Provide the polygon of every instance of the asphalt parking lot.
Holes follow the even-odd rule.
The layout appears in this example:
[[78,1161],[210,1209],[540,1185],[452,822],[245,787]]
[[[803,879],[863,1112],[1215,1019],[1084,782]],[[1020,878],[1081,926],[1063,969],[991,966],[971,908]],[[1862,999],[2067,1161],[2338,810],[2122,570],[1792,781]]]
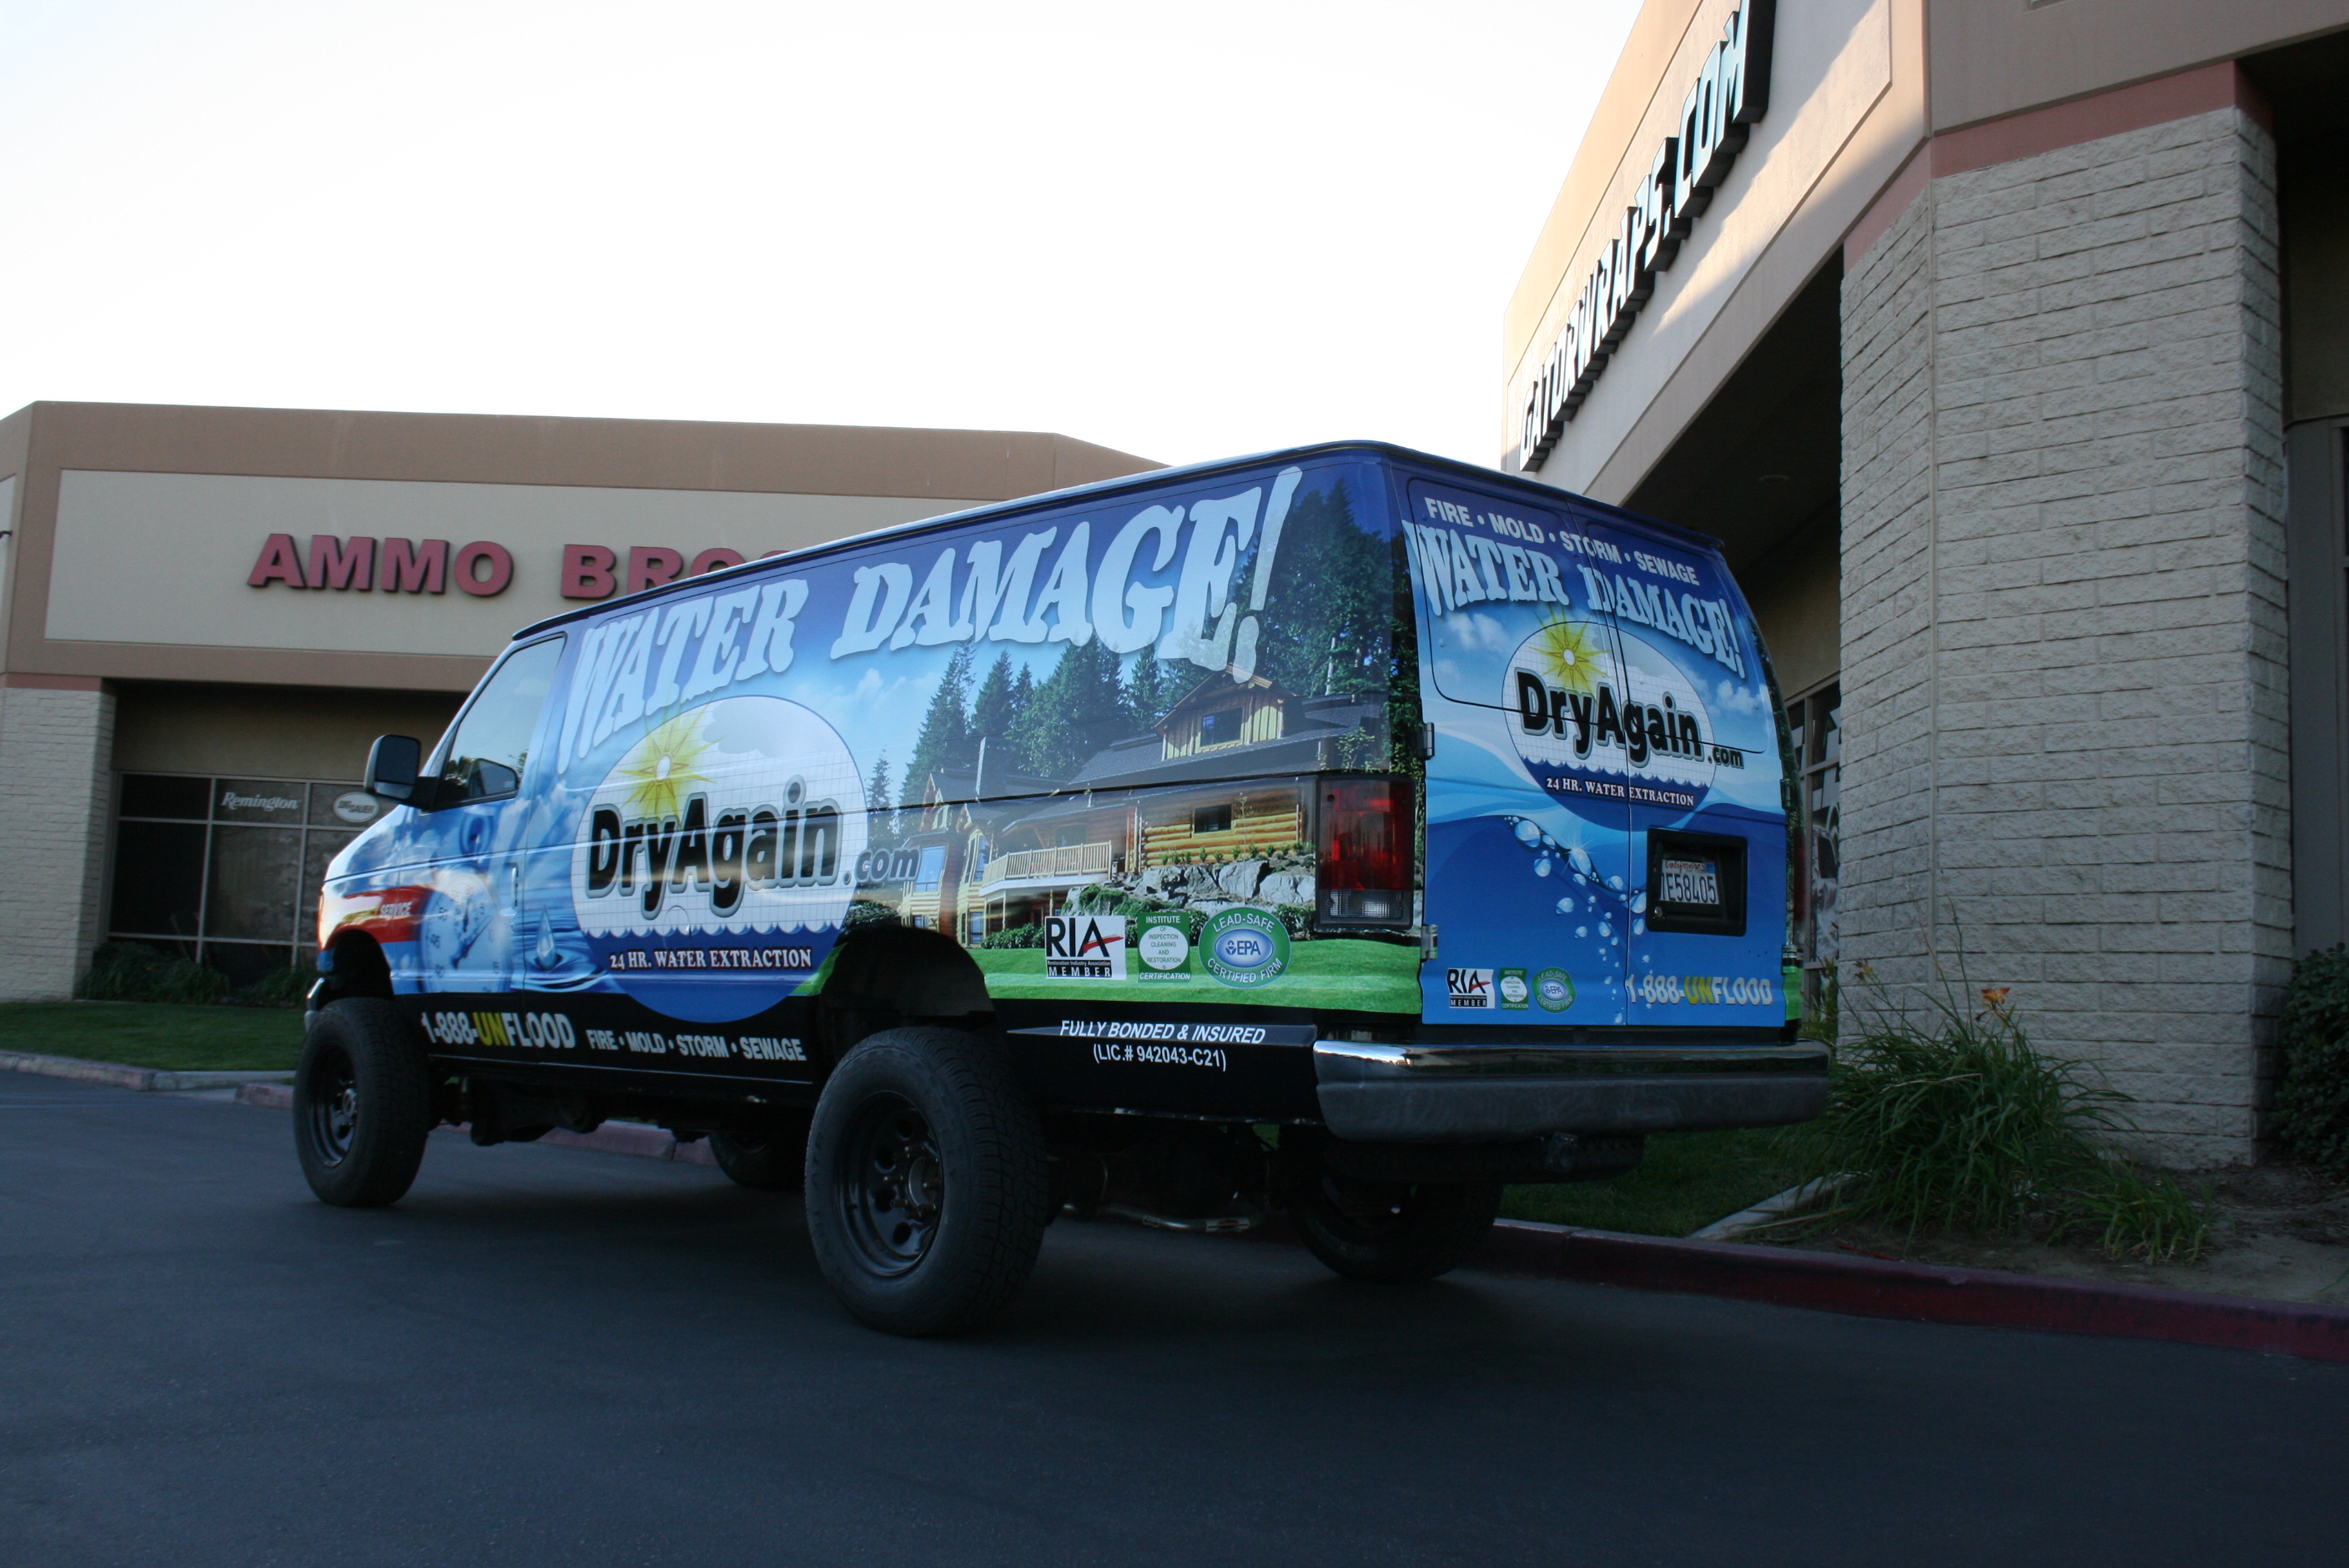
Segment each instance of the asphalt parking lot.
[[832,1304],[807,1254],[796,1201],[738,1191],[712,1169],[527,1145],[481,1150],[442,1132],[410,1197],[388,1211],[335,1211],[313,1202],[295,1168],[285,1113],[9,1075],[0,1080],[0,1561],[12,1564],[1266,1563],[2206,1563],[2337,1561],[2349,1523],[2349,1368],[2188,1347],[1890,1323],[1474,1274],[1396,1291],[1341,1283],[1294,1248],[1056,1224],[1035,1282],[997,1329],[957,1342],[896,1341],[854,1326]]

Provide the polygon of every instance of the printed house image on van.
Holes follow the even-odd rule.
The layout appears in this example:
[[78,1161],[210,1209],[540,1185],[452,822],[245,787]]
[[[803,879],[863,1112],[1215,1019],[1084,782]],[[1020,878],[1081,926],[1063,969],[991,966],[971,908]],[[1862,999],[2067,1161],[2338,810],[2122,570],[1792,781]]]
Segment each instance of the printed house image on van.
[[[898,863],[917,853],[924,871],[897,908],[909,923],[949,931],[972,948],[1027,929],[1070,907],[1148,904],[1209,913],[1245,903],[1302,920],[1314,903],[1310,773],[1330,768],[1336,747],[1384,762],[1383,713],[1377,699],[1344,693],[1302,698],[1260,675],[1237,684],[1225,676],[1202,679],[1147,731],[1096,753],[1066,782],[1023,776],[991,779],[1004,792],[1055,797],[988,827],[969,806],[978,784],[969,769],[931,774],[919,832],[907,836]],[[1204,764],[1244,780],[1188,782]]]

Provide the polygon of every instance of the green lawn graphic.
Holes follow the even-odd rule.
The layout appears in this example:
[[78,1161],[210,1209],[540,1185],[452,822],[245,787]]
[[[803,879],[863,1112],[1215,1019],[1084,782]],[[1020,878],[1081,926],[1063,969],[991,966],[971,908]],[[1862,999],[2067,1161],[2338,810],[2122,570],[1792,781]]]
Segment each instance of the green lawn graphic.
[[[1184,979],[1104,981],[1047,978],[1041,948],[978,949],[970,953],[986,975],[989,994],[1001,998],[1206,1003],[1329,1008],[1417,1014],[1420,1009],[1418,951],[1410,945],[1339,939],[1294,944],[1286,972],[1265,985],[1245,987],[1226,985],[1199,968],[1195,952]],[[1130,961],[1130,973],[1141,970],[1139,961]]]

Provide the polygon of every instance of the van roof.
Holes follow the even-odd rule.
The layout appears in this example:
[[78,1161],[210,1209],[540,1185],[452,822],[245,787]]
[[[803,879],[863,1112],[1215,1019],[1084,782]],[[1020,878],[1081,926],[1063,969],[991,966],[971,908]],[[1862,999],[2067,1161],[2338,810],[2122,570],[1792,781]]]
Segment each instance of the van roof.
[[890,538],[909,537],[987,518],[1009,517],[1094,495],[1111,494],[1307,458],[1345,453],[1363,453],[1446,471],[1478,484],[1518,490],[1532,503],[1556,505],[1560,496],[1710,551],[1720,549],[1716,538],[1554,487],[1477,465],[1377,440],[1351,439],[1317,443],[1194,464],[1164,468],[979,506],[823,542],[593,603],[527,624],[512,635],[515,642],[626,604],[699,590],[733,574],[751,575],[802,558]]

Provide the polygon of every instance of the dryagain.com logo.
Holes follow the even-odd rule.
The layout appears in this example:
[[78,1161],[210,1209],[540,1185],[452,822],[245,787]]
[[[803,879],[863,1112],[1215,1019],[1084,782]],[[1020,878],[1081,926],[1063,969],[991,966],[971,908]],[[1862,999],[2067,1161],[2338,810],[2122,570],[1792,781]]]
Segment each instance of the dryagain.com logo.
[[651,730],[616,762],[590,799],[571,869],[574,906],[583,931],[594,937],[729,931],[816,929],[839,925],[854,893],[854,869],[866,848],[863,788],[854,759],[835,731],[811,710],[784,699],[744,696],[682,712]]
[[1634,634],[1610,632],[1599,623],[1562,618],[1552,621],[1521,644],[1503,675],[1502,706],[1510,712],[1509,733],[1529,773],[1545,789],[1568,805],[1592,809],[1630,799],[1689,810],[1702,801],[1720,767],[1743,767],[1742,752],[1715,744],[1711,713],[1695,685],[1668,655]]

